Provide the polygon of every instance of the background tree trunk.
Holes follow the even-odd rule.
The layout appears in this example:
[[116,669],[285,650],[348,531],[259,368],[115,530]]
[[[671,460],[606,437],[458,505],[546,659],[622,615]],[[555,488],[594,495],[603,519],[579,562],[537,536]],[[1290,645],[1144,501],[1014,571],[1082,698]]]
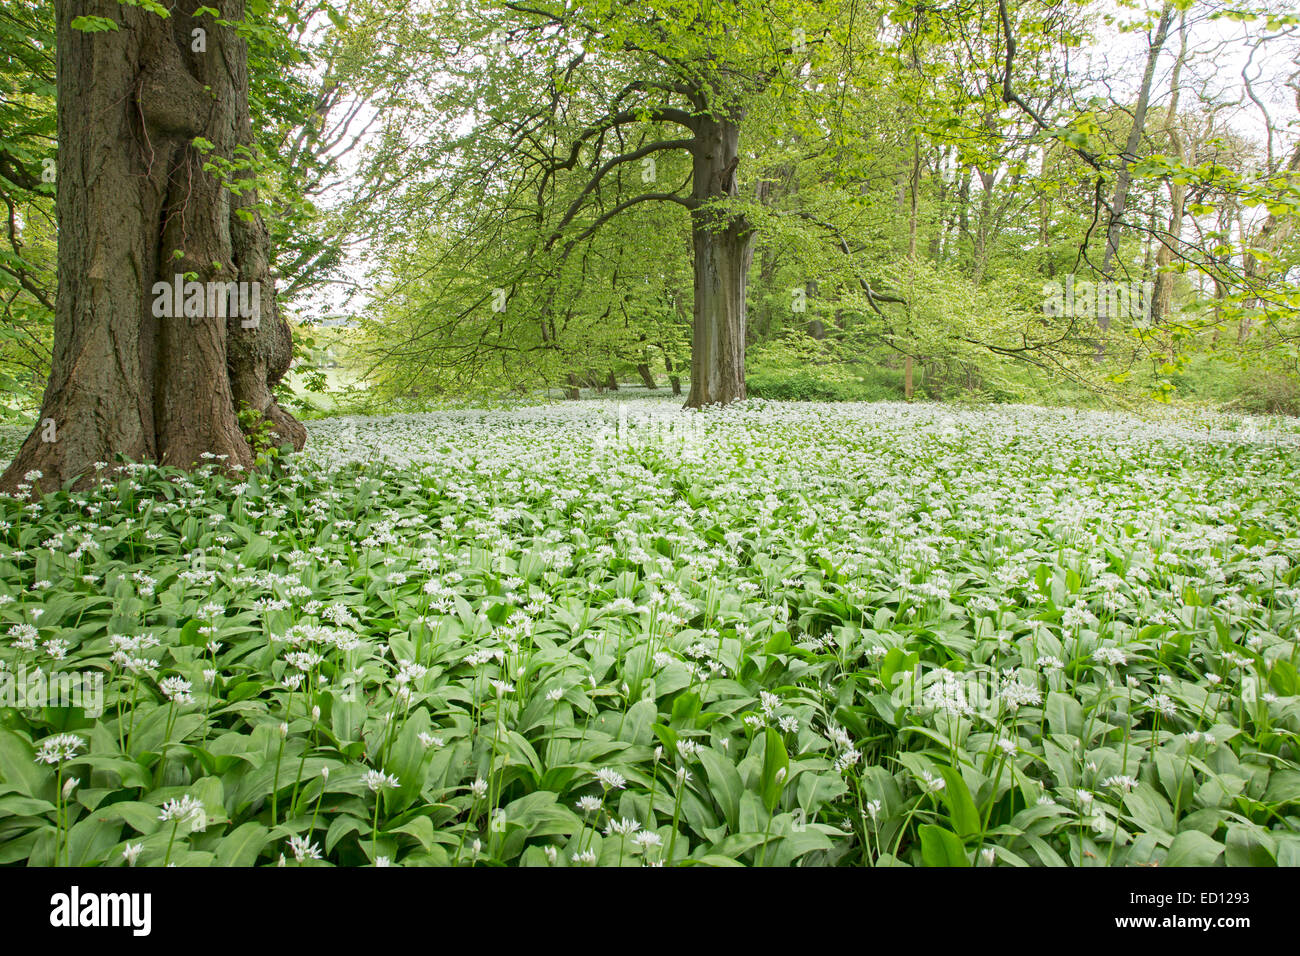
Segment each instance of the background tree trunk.
[[674,367],[671,357],[665,354],[665,361],[666,371],[669,376],[670,384],[673,396],[680,396],[682,392],[680,377],[674,373]]
[[[276,308],[267,235],[252,189],[238,196],[201,167],[214,156],[233,161],[237,145],[251,146],[246,47],[233,28],[191,15],[203,0],[182,0],[167,18],[111,0],[57,0],[58,276],[53,360],[39,420],[0,482],[10,489],[30,470],[43,472],[37,485],[46,491],[74,479],[84,484],[97,461],[112,461],[115,455],[189,468],[207,452],[229,465],[251,466],[254,454],[238,425],[237,406],[246,403],[270,419],[279,438],[301,449],[306,431],[270,394],[292,360],[291,330]],[[246,329],[240,316],[223,317],[207,302],[202,316],[154,317],[155,282],[173,284],[178,273],[196,281],[260,283],[258,326]],[[88,34],[70,27],[79,14],[115,20],[119,30]],[[206,0],[226,21],[243,21],[243,0]],[[210,156],[193,145],[197,136],[213,144]]]
[[649,389],[657,389],[657,384],[647,362],[643,362],[637,365],[637,370],[642,382],[643,386]]
[[[1147,113],[1156,65],[1173,20],[1174,10],[1172,5],[1166,4],[1161,13],[1154,35],[1149,43],[1147,60],[1133,115],[1133,119],[1116,179],[1115,190],[1111,205],[1101,273],[1108,279],[1112,274],[1120,240],[1127,203],[1127,195],[1131,180],[1131,164],[1137,161]],[[1109,327],[1110,317],[1108,312],[1099,307],[1098,320],[1103,331]]]
[[744,217],[718,209],[711,203],[737,195],[737,169],[739,162],[739,119],[699,116],[693,158],[693,197],[705,205],[692,211],[694,286],[695,295],[691,376],[691,389],[685,406],[697,408],[713,403],[728,403],[745,398],[746,285],[753,252],[753,230]]
[[[1187,187],[1185,182],[1175,178],[1170,184],[1170,213],[1167,229],[1168,238],[1159,244],[1156,252],[1152,315],[1153,322],[1160,323],[1172,312],[1173,277],[1169,268],[1174,258],[1174,247],[1180,240],[1185,212]],[[1179,127],[1180,78],[1187,53],[1186,11],[1180,14],[1179,24],[1180,46],[1171,77],[1171,92],[1166,114],[1166,126],[1175,154],[1183,164],[1190,163],[1190,155]]]

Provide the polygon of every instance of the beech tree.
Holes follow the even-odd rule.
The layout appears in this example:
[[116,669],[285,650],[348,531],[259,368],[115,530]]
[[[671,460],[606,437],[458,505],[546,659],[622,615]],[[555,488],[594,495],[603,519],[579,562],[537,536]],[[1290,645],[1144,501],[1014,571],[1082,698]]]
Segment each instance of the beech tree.
[[[755,240],[755,224],[746,209],[755,191],[742,170],[744,130],[756,106],[767,113],[759,122],[772,122],[773,100],[801,97],[811,85],[809,66],[829,40],[832,21],[820,5],[799,0],[778,3],[731,0],[705,5],[654,4],[646,8],[545,0],[450,6],[444,32],[426,22],[411,26],[411,59],[439,63],[430,110],[447,118],[449,128],[472,119],[473,130],[445,137],[450,144],[431,164],[440,171],[404,169],[407,178],[442,177],[438,208],[474,192],[491,213],[477,219],[478,237],[454,244],[456,260],[480,262],[500,252],[503,222],[532,230],[492,281],[509,291],[511,302],[527,299],[544,344],[554,342],[549,324],[564,298],[562,278],[576,251],[608,224],[652,203],[681,208],[689,216],[694,294],[689,407],[726,403],[745,397],[746,289]],[[445,347],[425,328],[394,348],[403,354]],[[482,296],[462,303],[455,314],[435,316],[453,325],[483,307]],[[454,35],[456,44],[431,48],[426,37],[443,32]],[[461,236],[474,236],[473,211],[456,220]],[[659,175],[647,180],[641,174],[648,164],[658,164]],[[686,172],[667,183],[685,156]],[[517,339],[508,336],[502,347],[517,348]]]
[[[188,468],[207,454],[228,465],[251,466],[255,456],[237,418],[248,408],[267,422],[277,440],[302,448],[306,430],[275,401],[271,390],[292,362],[291,332],[277,305],[266,227],[258,210],[249,108],[244,0],[181,0],[168,9],[154,3],[126,5],[113,0],[59,0],[56,4],[58,264],[52,367],[38,422],[0,482],[11,488],[35,471],[42,490],[89,479],[96,463],[120,456]],[[175,288],[179,278],[185,301],[159,309],[162,287]],[[244,314],[227,307],[231,288],[243,292]]]

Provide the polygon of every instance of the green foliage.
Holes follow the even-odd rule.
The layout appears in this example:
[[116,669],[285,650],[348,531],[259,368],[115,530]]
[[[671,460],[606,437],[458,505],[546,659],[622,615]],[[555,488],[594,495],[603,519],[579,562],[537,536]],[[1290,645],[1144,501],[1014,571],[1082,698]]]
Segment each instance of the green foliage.
[[0,501],[0,675],[41,672],[102,679],[102,697],[68,701],[5,699],[0,714],[0,862],[39,865],[853,865],[976,866],[1294,865],[1300,861],[1300,682],[1295,671],[1300,515],[1295,500],[1297,428],[1237,417],[1149,422],[1110,413],[753,403],[700,415],[666,402],[578,403],[540,411],[459,410],[430,415],[312,422],[311,452],[246,475],[107,464],[100,488]]

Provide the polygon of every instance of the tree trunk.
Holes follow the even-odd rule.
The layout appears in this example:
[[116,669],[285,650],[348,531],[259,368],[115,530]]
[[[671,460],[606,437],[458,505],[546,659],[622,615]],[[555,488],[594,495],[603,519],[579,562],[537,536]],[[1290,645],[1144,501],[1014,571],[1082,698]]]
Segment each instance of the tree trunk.
[[571,372],[568,376],[568,385],[565,391],[567,399],[574,400],[580,399],[581,395],[579,383],[576,375]]
[[696,408],[711,404],[724,404],[745,398],[746,281],[753,251],[753,229],[745,218],[719,209],[712,203],[738,195],[739,119],[702,116],[697,119],[693,165],[693,197],[704,205],[692,210],[693,265],[695,294],[691,378],[691,389],[685,406]]
[[[1274,253],[1294,232],[1294,217],[1289,215],[1277,216],[1270,212],[1255,233],[1248,247]],[[1261,281],[1265,279],[1273,267],[1262,265],[1256,256],[1248,251],[1243,257],[1243,275],[1247,290],[1253,292]],[[1290,181],[1300,172],[1300,143],[1296,143],[1280,172]],[[1265,171],[1268,176],[1278,175],[1279,169],[1272,168]],[[1295,103],[1300,107],[1300,90],[1295,90]],[[1257,305],[1259,301],[1258,297],[1248,300]]]
[[[1173,276],[1169,268],[1174,259],[1174,247],[1180,240],[1185,212],[1186,184],[1176,179],[1170,183],[1170,215],[1167,228],[1168,239],[1158,243],[1155,259],[1153,299],[1151,320],[1158,325],[1172,312]],[[1172,71],[1170,83],[1170,98],[1166,111],[1166,126],[1176,157],[1185,164],[1191,160],[1178,126],[1178,114],[1181,86],[1180,81],[1182,69],[1187,57],[1186,11],[1182,11],[1179,18],[1180,48]]]
[[909,259],[914,262],[916,257],[919,201],[919,185],[921,170],[921,159],[919,138],[913,134],[913,160],[909,180],[909,236],[908,249]]
[[[1142,139],[1156,64],[1165,42],[1173,19],[1174,7],[1167,3],[1161,13],[1154,36],[1149,43],[1147,60],[1133,115],[1133,120],[1117,175],[1115,190],[1111,205],[1104,256],[1101,271],[1107,279],[1112,274],[1121,234],[1131,176],[1131,164],[1139,158],[1137,154]],[[1110,316],[1104,308],[1098,308],[1099,324],[1103,330],[1109,328]]]
[[976,285],[981,284],[988,264],[990,234],[992,230],[993,208],[993,190],[997,181],[997,171],[987,172],[979,170],[977,174],[981,184],[981,195],[974,239],[973,262],[973,278]]
[[1162,322],[1172,311],[1174,275],[1169,268],[1173,261],[1174,253],[1169,244],[1179,242],[1185,211],[1186,185],[1178,180],[1170,183],[1171,209],[1167,230],[1170,239],[1161,243],[1156,251],[1152,317],[1153,322]]
[[913,401],[914,391],[914,382],[913,373],[914,361],[913,356],[909,354],[905,359],[905,367],[904,384],[905,400],[909,402]]
[[969,235],[969,205],[970,189],[972,178],[972,167],[964,167],[961,176],[957,200],[957,218],[959,250]]
[[[254,453],[240,430],[236,410],[245,402],[271,420],[279,439],[301,449],[306,430],[274,401],[270,389],[288,369],[292,356],[290,329],[276,308],[266,228],[255,213],[256,194],[235,195],[202,166],[213,158],[234,160],[236,147],[251,145],[246,48],[233,27],[190,15],[204,0],[181,0],[168,18],[112,0],[57,0],[58,278],[53,358],[39,422],[0,481],[11,489],[31,470],[43,473],[36,486],[49,491],[68,481],[87,484],[97,462],[120,456],[189,468],[207,452],[227,466],[252,466]],[[102,16],[118,23],[117,31],[86,33],[70,27],[74,16]],[[224,283],[241,283],[248,314],[227,315]],[[155,283],[174,291],[179,276],[202,283],[180,303],[155,291]],[[243,0],[205,0],[229,22],[244,20]],[[197,136],[213,144],[210,156],[192,145]],[[193,31],[203,30],[202,51]]]
[[665,361],[666,371],[669,375],[670,385],[674,396],[678,397],[682,394],[681,381],[679,376],[674,373],[674,367],[670,356],[665,353]]
[[637,371],[641,378],[644,387],[648,389],[656,389],[657,385],[648,364],[643,362],[637,365]]

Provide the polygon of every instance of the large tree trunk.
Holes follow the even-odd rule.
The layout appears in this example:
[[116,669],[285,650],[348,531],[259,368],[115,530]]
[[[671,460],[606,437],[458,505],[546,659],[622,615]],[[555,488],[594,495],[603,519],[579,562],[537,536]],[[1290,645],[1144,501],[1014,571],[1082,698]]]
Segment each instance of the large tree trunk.
[[695,295],[691,378],[691,389],[685,406],[697,408],[714,403],[724,404],[745,398],[746,284],[753,251],[753,229],[744,217],[718,209],[713,203],[738,195],[739,123],[734,118],[698,117],[693,160],[693,198],[704,204],[692,211]]
[[[255,212],[256,197],[251,189],[237,196],[202,166],[215,157],[233,161],[237,145],[251,145],[245,44],[230,26],[190,15],[204,1],[227,21],[243,21],[243,0],[181,0],[168,18],[112,0],[57,0],[58,278],[53,359],[40,419],[0,482],[10,489],[29,471],[41,471],[38,487],[47,491],[71,480],[88,481],[96,461],[112,461],[115,455],[189,468],[208,452],[226,465],[251,466],[254,456],[235,416],[246,403],[272,421],[279,438],[301,448],[306,436],[302,425],[275,403],[270,390],[291,364],[290,328],[276,309],[266,228]],[[177,276],[205,283],[246,282],[250,316],[226,315],[214,295],[205,296],[198,315],[156,316],[155,282],[174,287]],[[70,26],[79,14],[113,19],[119,30],[84,34]],[[213,144],[206,155],[192,144],[197,136]]]

